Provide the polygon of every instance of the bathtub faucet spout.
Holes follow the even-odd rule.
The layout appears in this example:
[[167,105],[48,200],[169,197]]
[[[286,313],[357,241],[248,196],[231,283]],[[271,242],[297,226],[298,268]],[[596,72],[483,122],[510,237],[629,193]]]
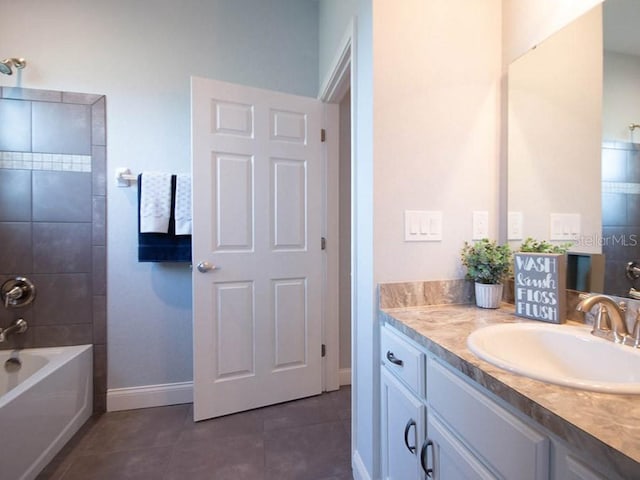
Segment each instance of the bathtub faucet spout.
[[0,328],[0,343],[5,342],[9,336],[9,335],[18,334],[24,333],[28,327],[27,322],[21,318],[14,321],[10,326],[5,329]]

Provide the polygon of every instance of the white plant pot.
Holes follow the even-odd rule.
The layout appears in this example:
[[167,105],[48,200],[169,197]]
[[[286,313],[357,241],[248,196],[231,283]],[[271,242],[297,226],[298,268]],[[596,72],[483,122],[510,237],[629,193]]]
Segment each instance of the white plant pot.
[[483,284],[476,282],[475,285],[475,292],[476,304],[478,307],[496,309],[500,307],[503,291],[503,284]]

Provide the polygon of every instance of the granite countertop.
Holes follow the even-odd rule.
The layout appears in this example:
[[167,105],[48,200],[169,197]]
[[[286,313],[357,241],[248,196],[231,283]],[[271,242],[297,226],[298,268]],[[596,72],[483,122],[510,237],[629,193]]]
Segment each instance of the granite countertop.
[[493,324],[531,321],[515,316],[512,305],[503,304],[500,309],[492,310],[478,308],[473,305],[448,305],[381,309],[381,318],[478,383],[559,437],[590,458],[598,459],[600,463],[611,468],[624,478],[640,478],[640,396],[599,393],[559,386],[510,373],[478,358],[466,347],[466,340],[469,334],[479,328]]

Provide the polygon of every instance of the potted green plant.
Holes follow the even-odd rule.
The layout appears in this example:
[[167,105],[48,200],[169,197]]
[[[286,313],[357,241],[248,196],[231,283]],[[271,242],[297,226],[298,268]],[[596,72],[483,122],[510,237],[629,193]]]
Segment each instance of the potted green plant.
[[498,308],[502,299],[503,279],[509,270],[511,263],[511,251],[508,245],[499,245],[494,241],[483,239],[472,244],[465,242],[461,252],[462,263],[467,269],[466,277],[475,281],[475,289],[476,305],[482,308]]
[[571,247],[573,243],[552,244],[544,240],[537,240],[528,236],[520,246],[519,252],[532,253],[542,253],[565,254]]

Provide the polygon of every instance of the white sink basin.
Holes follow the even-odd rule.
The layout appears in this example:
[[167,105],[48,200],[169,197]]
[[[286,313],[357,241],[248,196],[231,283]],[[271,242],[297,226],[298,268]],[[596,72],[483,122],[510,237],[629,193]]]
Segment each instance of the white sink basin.
[[591,335],[589,327],[535,323],[514,323],[494,325],[482,328],[469,335],[467,342],[469,349],[480,358],[501,368],[527,377],[552,383],[592,391],[626,394],[640,394],[640,349],[619,345]]

